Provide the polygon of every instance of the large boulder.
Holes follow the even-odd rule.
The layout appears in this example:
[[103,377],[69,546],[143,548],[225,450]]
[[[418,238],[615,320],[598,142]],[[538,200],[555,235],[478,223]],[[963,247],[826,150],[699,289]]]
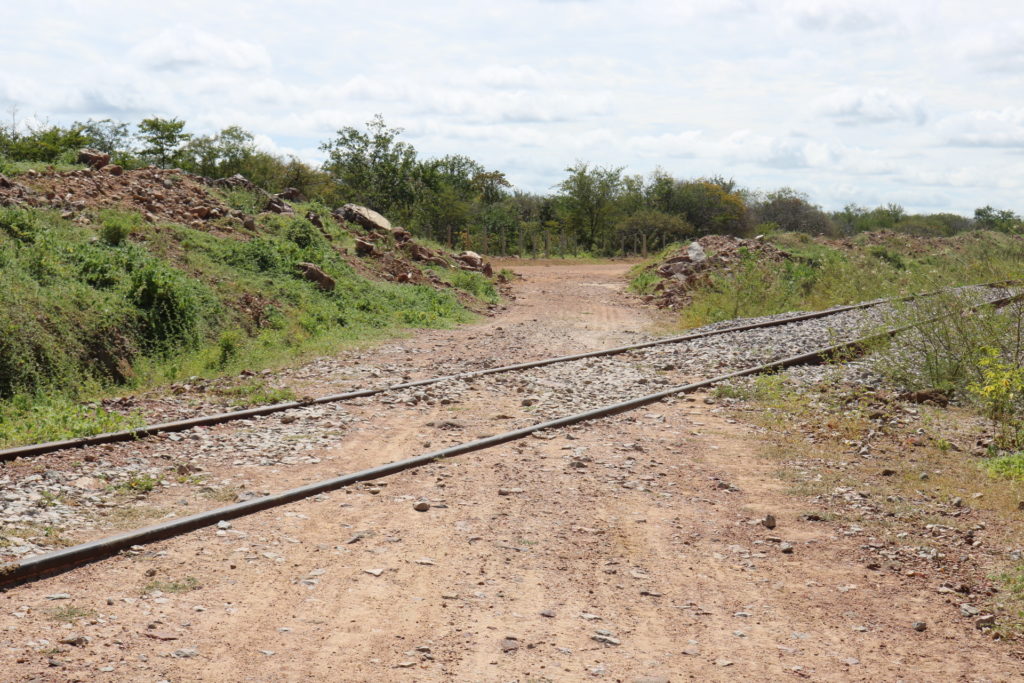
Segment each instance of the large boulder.
[[324,291],[333,291],[336,285],[335,281],[320,268],[314,264],[306,262],[296,263],[296,269],[305,279],[316,284],[318,288]]
[[392,232],[392,226],[389,220],[380,214],[373,210],[356,204],[346,204],[336,211],[344,221],[356,223],[368,231],[378,230],[384,232]]
[[378,257],[380,254],[372,242],[359,238],[355,238],[355,244],[356,254],[360,256],[367,256]]
[[110,164],[111,155],[91,148],[84,148],[79,150],[78,157],[78,163],[84,164],[98,170]]
[[471,251],[464,251],[456,256],[455,258],[474,269],[480,269],[483,265],[483,259],[478,253]]

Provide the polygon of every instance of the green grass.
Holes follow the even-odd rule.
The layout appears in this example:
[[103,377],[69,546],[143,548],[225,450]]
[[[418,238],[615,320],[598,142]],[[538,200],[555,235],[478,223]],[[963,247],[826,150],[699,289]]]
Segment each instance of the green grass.
[[22,443],[36,443],[44,441],[65,439],[133,428],[144,425],[144,421],[138,413],[128,417],[108,411],[96,404],[82,404],[66,396],[58,394],[32,396],[20,394],[7,401],[0,401],[0,448]]
[[467,292],[479,299],[488,303],[496,304],[501,299],[492,281],[481,273],[477,272],[458,269],[447,269],[432,265],[429,269],[436,273],[441,280],[450,284],[454,287]]
[[[213,233],[176,224],[149,225],[132,212],[103,210],[93,214],[93,225],[83,226],[63,220],[56,211],[0,207],[0,389],[0,444],[5,446],[122,429],[139,422],[81,404],[114,393],[149,387],[195,375],[209,377],[271,367],[404,334],[409,328],[444,328],[475,319],[453,293],[424,286],[372,281],[359,275],[338,250],[352,240],[321,204],[297,204],[295,216],[262,215],[254,232]],[[449,278],[454,285],[488,302],[498,301],[492,282],[478,274],[454,270]],[[296,273],[295,263],[314,262],[336,281],[335,290],[325,293]],[[291,398],[282,390],[250,387],[238,396],[240,406]],[[226,193],[236,206],[254,207],[252,193]],[[301,217],[309,210],[321,215],[323,229]]]
[[991,458],[983,461],[982,466],[991,476],[998,478],[1021,482],[1024,482],[1024,453],[1018,452],[1002,456]]
[[[877,298],[928,291],[946,286],[1016,278],[1024,272],[1024,238],[990,231],[975,231],[944,239],[926,239],[893,233],[863,233],[842,246],[797,233],[779,233],[769,236],[770,241],[793,257],[780,263],[760,260],[751,252],[728,272],[712,273],[707,284],[698,286],[690,291],[693,301],[681,314],[680,327],[687,328],[739,317],[751,317],[801,310],[815,310]],[[631,289],[644,294],[657,282],[648,266],[633,270]]]
[[160,477],[152,475],[144,474],[130,477],[127,481],[111,486],[112,490],[124,493],[138,494],[141,493],[151,493],[161,482]]

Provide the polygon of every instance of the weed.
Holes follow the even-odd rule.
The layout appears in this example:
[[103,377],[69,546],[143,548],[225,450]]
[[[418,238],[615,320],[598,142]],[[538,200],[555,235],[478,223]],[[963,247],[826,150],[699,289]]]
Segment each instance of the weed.
[[111,489],[124,493],[131,493],[142,494],[152,492],[161,482],[160,477],[153,475],[143,474],[130,477],[127,481],[113,485]]
[[95,609],[70,605],[49,609],[46,613],[49,618],[55,621],[69,623],[73,623],[81,619],[86,619],[94,617],[96,613]]
[[219,394],[230,398],[231,406],[244,407],[272,404],[293,401],[298,397],[290,387],[271,387],[263,380],[254,379],[245,383],[229,388],[217,390]]
[[166,581],[155,580],[148,583],[143,587],[143,594],[158,591],[165,593],[183,593],[197,590],[202,587],[199,581],[194,577],[188,576],[183,579]]
[[138,228],[143,224],[141,216],[136,212],[127,212],[109,209],[99,211],[100,229],[100,234],[102,241],[111,246],[119,246]]

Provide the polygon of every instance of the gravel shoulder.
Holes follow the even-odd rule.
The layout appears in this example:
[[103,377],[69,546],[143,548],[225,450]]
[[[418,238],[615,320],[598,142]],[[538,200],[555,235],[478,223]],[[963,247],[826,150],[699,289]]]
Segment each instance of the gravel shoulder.
[[[0,594],[0,664],[12,680],[149,681],[238,681],[745,680],[1014,680],[1021,665],[1013,645],[995,642],[951,611],[946,598],[912,576],[872,571],[856,560],[865,541],[835,524],[811,521],[765,454],[765,434],[701,395],[549,433],[269,511],[163,542]],[[55,486],[93,486],[97,504],[30,506],[56,517],[7,523],[54,526],[69,540],[83,540],[168,515],[186,514],[260,492],[278,490],[556,416],[746,361],[764,344],[721,338],[716,353],[691,347],[554,366],[491,381],[453,382],[425,390],[315,408],[153,440],[77,451],[11,464],[0,476],[6,491],[22,496],[22,481],[36,474],[40,499]],[[421,333],[407,339],[318,361],[271,377],[311,396],[372,382],[381,383],[643,341],[666,321],[622,292],[627,265],[515,265],[524,276],[506,310],[472,327]],[[169,481],[149,492],[108,487],[147,474]],[[164,401],[202,403],[202,392],[190,390]],[[774,529],[760,523],[770,513]]]

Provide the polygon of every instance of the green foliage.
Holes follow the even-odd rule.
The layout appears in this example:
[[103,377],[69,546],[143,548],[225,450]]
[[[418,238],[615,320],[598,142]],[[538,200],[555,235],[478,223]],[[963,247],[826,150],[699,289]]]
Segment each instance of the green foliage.
[[184,131],[185,122],[175,118],[165,119],[158,117],[153,117],[142,120],[137,126],[139,138],[143,146],[140,152],[141,156],[162,167],[167,167],[174,162],[178,153],[186,142],[191,139],[192,135]]
[[143,225],[142,217],[136,212],[125,212],[112,209],[105,209],[98,212],[101,226],[100,231],[101,239],[110,246],[119,246],[136,230]]
[[1024,406],[1024,368],[1018,364],[1019,358],[1012,361],[1005,359],[1001,350],[991,347],[982,347],[977,364],[981,377],[967,385],[967,390],[979,403],[983,412],[992,422],[998,434],[997,443],[1004,448],[1018,448],[1022,445],[1019,441],[1024,434],[1024,426],[1021,422],[1020,415]]
[[416,149],[409,144],[397,140],[403,131],[399,128],[389,128],[378,114],[367,123],[365,131],[349,126],[339,129],[335,139],[324,143],[319,147],[329,156],[323,168],[339,182],[350,199],[398,220],[403,220],[410,215],[415,194],[414,181],[417,169]]
[[131,274],[131,281],[129,301],[142,312],[143,328],[143,338],[151,350],[164,352],[179,349],[195,348],[199,344],[204,308],[204,292],[202,287],[178,270],[157,261],[152,261]]
[[500,300],[498,293],[491,279],[478,272],[458,269],[448,269],[437,267],[430,268],[444,281],[449,283],[454,287],[467,292],[479,299],[488,303],[496,303]]
[[1007,455],[989,458],[982,462],[982,466],[992,477],[1020,482],[1024,482],[1024,453],[1020,452],[1015,452]]
[[154,475],[144,474],[130,476],[129,479],[112,487],[113,490],[124,493],[137,494],[144,494],[152,492],[161,482],[160,477]]

